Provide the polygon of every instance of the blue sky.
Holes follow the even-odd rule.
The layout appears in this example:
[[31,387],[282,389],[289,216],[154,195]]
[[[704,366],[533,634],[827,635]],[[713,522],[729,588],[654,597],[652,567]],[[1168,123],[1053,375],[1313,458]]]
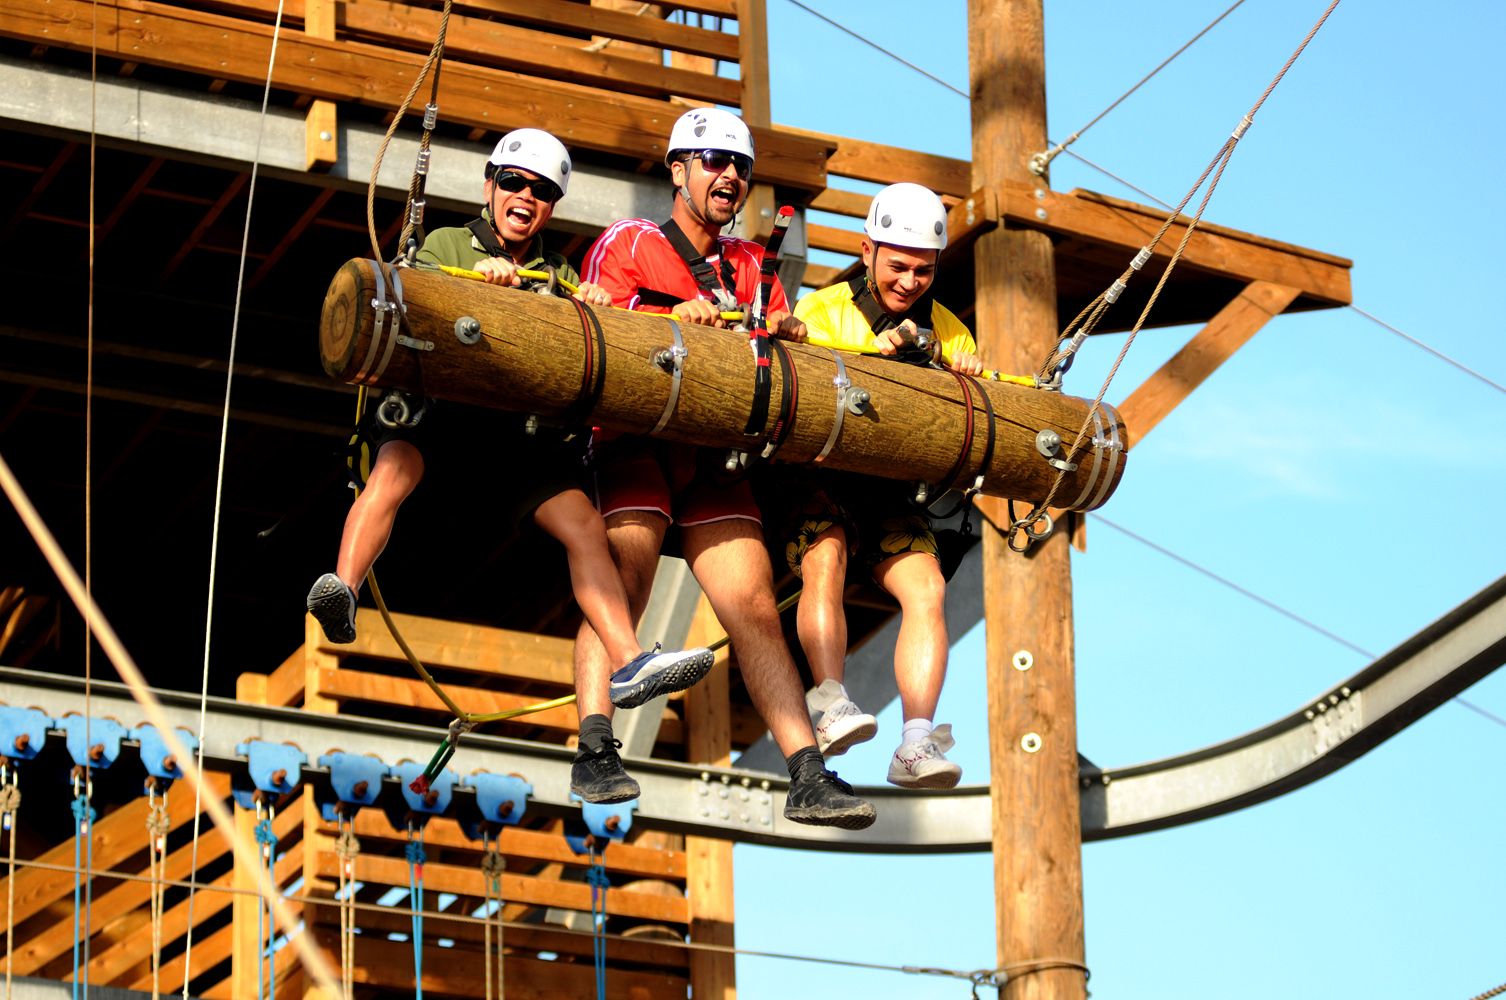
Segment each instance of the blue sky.
[[[1276,319],[1135,449],[1123,485],[1102,514],[1377,654],[1390,649],[1506,570],[1506,526],[1498,515],[1506,474],[1498,442],[1506,398],[1346,309]],[[1506,757],[1506,729],[1452,702],[1332,777],[1255,809],[1173,830],[1085,847],[1086,943],[1094,995],[1123,1000],[1197,998],[1468,998],[1505,981],[1506,803],[1496,777]],[[1208,209],[1209,220],[1354,258],[1355,304],[1503,383],[1506,347],[1498,332],[1501,118],[1506,20],[1496,3],[1429,4],[1347,0],[1255,119]],[[1215,743],[1271,721],[1365,664],[1363,657],[1096,523],[1085,555],[1074,553],[1080,750],[1102,766],[1123,766]],[[972,969],[995,964],[991,858],[847,856],[737,847],[738,945],[875,962]],[[1077,151],[1169,202],[1180,197],[1327,4],[1318,0],[1250,0],[1078,142]],[[785,123],[966,158],[970,147],[967,102],[780,0],[768,0],[774,119]],[[1048,103],[1053,139],[1077,129],[1228,6],[1228,0],[1169,0],[1135,6],[1095,0],[1046,0]],[[811,6],[966,90],[966,4],[937,0],[922,7],[871,0],[810,0]],[[737,966],[742,1000],[825,994],[963,1000],[966,983],[745,958]],[[954,723],[965,782],[988,780],[982,629],[958,641],[937,721]],[[1138,339],[1107,398],[1119,402],[1192,334],[1187,328],[1149,331]],[[840,760],[840,773],[858,783],[881,783],[901,720],[888,710],[879,739]],[[1070,392],[1092,396],[1123,340],[1118,335],[1092,339],[1071,374]],[[1138,197],[1064,156],[1053,165],[1053,185]],[[1465,697],[1506,717],[1506,671],[1477,684]]]

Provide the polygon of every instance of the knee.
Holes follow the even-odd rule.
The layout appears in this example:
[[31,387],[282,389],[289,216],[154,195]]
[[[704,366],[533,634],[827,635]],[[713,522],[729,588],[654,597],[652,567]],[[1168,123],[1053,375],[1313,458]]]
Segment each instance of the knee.
[[938,563],[933,559],[928,559],[926,569],[913,575],[896,595],[905,614],[925,614],[942,615],[944,608],[946,584]]
[[817,583],[835,581],[838,585],[846,572],[847,556],[847,541],[845,531],[840,527],[834,526],[821,533],[808,547],[801,561],[802,578],[809,583]]
[[414,445],[405,441],[391,441],[381,447],[367,487],[381,497],[392,496],[399,502],[410,493],[424,477],[425,465],[422,455]]

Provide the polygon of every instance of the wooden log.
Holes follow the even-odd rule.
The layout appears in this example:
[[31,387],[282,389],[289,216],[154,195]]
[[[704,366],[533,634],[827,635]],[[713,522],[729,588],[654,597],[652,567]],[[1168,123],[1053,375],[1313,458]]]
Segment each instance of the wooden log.
[[[337,271],[324,304],[319,343],[326,371],[336,380],[390,386],[429,396],[553,417],[565,412],[580,393],[587,346],[580,316],[571,302],[416,269],[401,271],[407,320],[402,331],[389,327],[376,337],[373,263],[357,258]],[[1089,415],[1090,401],[1006,383],[977,381],[970,415],[960,382],[950,373],[859,355],[843,355],[848,377],[872,397],[863,415],[846,413],[826,467],[950,487],[971,485],[987,455],[989,421],[981,393],[987,394],[995,418],[995,446],[985,474],[983,493],[1030,501],[1044,497],[1058,474],[1036,447],[1037,431],[1052,430],[1070,444]],[[759,450],[762,440],[744,436],[755,366],[743,335],[680,323],[688,354],[676,407],[660,436],[669,440],[726,449]],[[600,427],[646,435],[659,421],[671,394],[672,376],[649,360],[672,342],[671,322],[663,317],[606,308],[596,311],[605,339],[602,393],[586,419]],[[803,345],[788,345],[800,395],[793,427],[779,457],[793,463],[811,463],[823,451],[837,419],[836,360],[831,351]],[[1094,509],[1110,498],[1124,471],[1122,419],[1105,404],[1079,456],[1077,469],[1065,476],[1055,502],[1070,509]],[[463,316],[479,321],[481,340],[469,346],[458,339],[454,324]],[[777,415],[784,382],[779,363],[772,365],[771,421]],[[397,337],[433,343],[432,351],[398,345]]]

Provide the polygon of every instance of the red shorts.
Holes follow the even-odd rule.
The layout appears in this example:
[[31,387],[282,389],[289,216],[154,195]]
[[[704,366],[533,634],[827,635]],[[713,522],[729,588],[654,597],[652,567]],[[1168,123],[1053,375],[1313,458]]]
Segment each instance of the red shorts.
[[716,455],[693,446],[641,439],[617,438],[598,462],[594,474],[594,503],[604,517],[620,511],[656,511],[678,526],[685,527],[732,519],[745,519],[762,524],[758,507],[746,478],[729,476],[710,464]]

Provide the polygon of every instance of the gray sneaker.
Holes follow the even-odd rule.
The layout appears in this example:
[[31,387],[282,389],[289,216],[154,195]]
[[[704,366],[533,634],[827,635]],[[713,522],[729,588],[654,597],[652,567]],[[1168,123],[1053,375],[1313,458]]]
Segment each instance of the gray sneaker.
[[356,594],[334,573],[326,573],[317,579],[306,598],[306,608],[319,623],[329,642],[340,644],[352,643],[356,638],[355,619],[357,601]]
[[848,698],[844,688],[837,680],[829,679],[805,695],[810,711],[822,713],[814,727],[818,748],[824,757],[829,758],[843,754],[853,745],[873,739],[877,732],[877,722],[875,716],[863,712]]
[[950,789],[957,786],[963,770],[959,765],[946,759],[944,752],[954,746],[950,724],[935,726],[933,732],[923,739],[904,744],[898,748],[891,762],[887,779],[890,783],[906,788]]

